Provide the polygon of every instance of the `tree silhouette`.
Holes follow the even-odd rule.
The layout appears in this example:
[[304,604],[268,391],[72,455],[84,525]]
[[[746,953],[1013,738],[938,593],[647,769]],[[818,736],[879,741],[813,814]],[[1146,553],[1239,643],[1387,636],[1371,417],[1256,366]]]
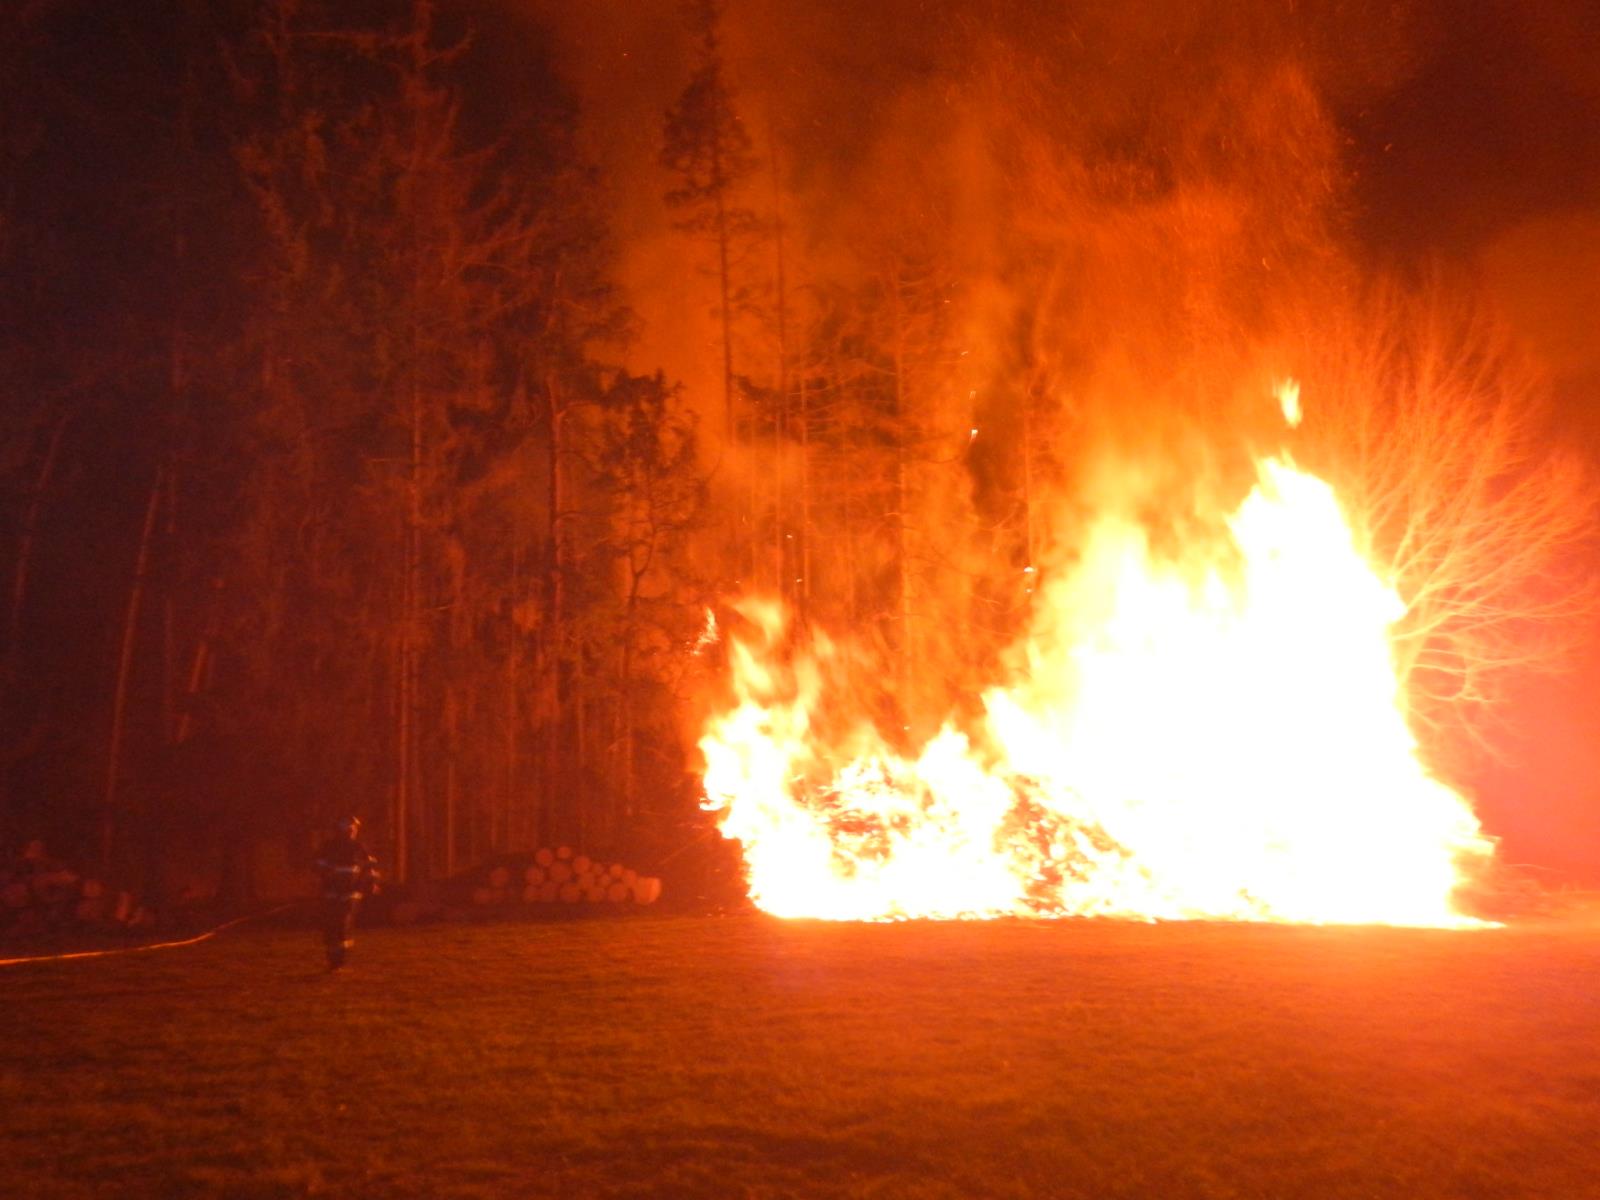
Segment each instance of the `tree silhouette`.
[[735,408],[735,380],[733,330],[734,261],[737,243],[760,227],[754,212],[735,203],[736,190],[756,168],[752,141],[739,116],[726,79],[719,29],[723,6],[716,0],[692,0],[684,6],[689,28],[698,41],[699,62],[686,86],[666,116],[661,162],[682,181],[665,195],[668,205],[685,213],[678,227],[709,239],[715,248],[721,334],[725,436],[734,441],[739,437]]
[[1347,305],[1322,307],[1304,318],[1304,456],[1333,483],[1370,558],[1395,585],[1407,609],[1394,634],[1397,664],[1413,712],[1445,754],[1453,750],[1459,760],[1485,747],[1506,684],[1520,672],[1550,670],[1564,663],[1600,603],[1600,591],[1581,569],[1582,550],[1593,542],[1596,504],[1592,478],[1575,453],[1553,446],[1540,416],[1546,388],[1536,368],[1470,287],[1453,286],[1437,273],[1415,288],[1381,280]]

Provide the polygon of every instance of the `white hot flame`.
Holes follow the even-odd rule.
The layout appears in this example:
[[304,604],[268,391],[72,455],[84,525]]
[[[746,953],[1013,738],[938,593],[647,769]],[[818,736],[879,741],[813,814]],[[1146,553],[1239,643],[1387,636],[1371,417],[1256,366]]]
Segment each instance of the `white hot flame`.
[[1300,425],[1302,418],[1299,383],[1292,379],[1287,379],[1278,385],[1275,392],[1284,418],[1290,428],[1296,428]]
[[[1034,627],[1010,655],[1007,679],[984,693],[980,719],[946,727],[908,758],[868,727],[822,736],[812,714],[828,712],[827,664],[838,649],[818,634],[805,654],[792,651],[778,606],[744,605],[759,634],[729,641],[736,701],[703,731],[705,806],[720,813],[722,833],[741,842],[754,902],[777,915],[861,919],[1017,915],[1101,915],[1452,926],[1479,924],[1456,908],[1454,890],[1492,850],[1467,802],[1426,769],[1409,726],[1391,655],[1389,628],[1404,611],[1398,594],[1363,561],[1331,487],[1284,459],[1268,459],[1216,544],[1190,547],[1180,562],[1155,554],[1138,522],[1107,516],[1092,530],[1071,573],[1039,572]],[[1298,389],[1279,392],[1287,416],[1298,408]]]

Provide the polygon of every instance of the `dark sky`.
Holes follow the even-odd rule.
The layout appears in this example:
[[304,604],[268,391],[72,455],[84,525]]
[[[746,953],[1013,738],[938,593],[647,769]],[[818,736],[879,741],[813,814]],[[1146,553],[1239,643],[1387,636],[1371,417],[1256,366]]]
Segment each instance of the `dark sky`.
[[1476,253],[1506,230],[1541,214],[1595,207],[1600,195],[1600,6],[1589,0],[1542,0],[1537,5],[1507,0],[1469,0],[1441,5],[1414,75],[1353,120],[1363,212],[1360,231],[1376,248],[1400,255],[1432,250],[1461,255]]

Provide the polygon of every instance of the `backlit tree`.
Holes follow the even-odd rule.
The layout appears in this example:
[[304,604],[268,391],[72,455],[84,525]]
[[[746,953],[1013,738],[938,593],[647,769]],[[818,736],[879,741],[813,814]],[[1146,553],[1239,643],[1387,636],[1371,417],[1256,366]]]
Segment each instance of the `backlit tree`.
[[1583,567],[1596,535],[1594,480],[1575,453],[1554,443],[1544,417],[1545,386],[1537,369],[1474,292],[1435,276],[1418,288],[1380,282],[1347,306],[1324,307],[1305,317],[1303,351],[1296,364],[1304,384],[1304,457],[1334,484],[1369,555],[1396,587],[1407,611],[1395,629],[1396,660],[1416,718],[1434,736],[1439,752],[1461,755],[1482,739],[1508,682],[1521,672],[1557,669],[1568,659],[1600,597]]

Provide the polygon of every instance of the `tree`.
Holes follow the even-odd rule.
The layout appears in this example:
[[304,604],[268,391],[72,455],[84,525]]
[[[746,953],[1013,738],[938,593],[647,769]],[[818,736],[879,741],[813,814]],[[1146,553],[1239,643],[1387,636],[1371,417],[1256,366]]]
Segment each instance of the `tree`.
[[[475,619],[485,589],[469,590],[466,563],[479,546],[467,523],[472,480],[488,477],[521,436],[511,398],[540,275],[528,266],[542,245],[541,213],[508,186],[510,149],[505,137],[470,143],[462,124],[458,71],[472,44],[468,35],[439,43],[433,4],[416,0],[395,27],[335,25],[334,13],[283,2],[265,5],[248,56],[239,58],[240,82],[273,110],[247,126],[238,153],[267,238],[254,324],[263,362],[259,432],[273,452],[259,457],[256,521],[267,546],[313,539],[297,561],[313,571],[299,586],[265,553],[258,561],[280,579],[265,592],[298,607],[306,594],[315,598],[291,639],[343,681],[331,690],[349,701],[349,687],[368,679],[368,699],[313,725],[335,728],[370,714],[380,695],[391,716],[388,832],[399,877],[453,871],[463,831],[482,826],[477,814],[461,810],[464,661],[474,661]],[[283,666],[260,662],[263,681],[282,673]]]
[[1592,549],[1596,504],[1592,477],[1575,454],[1552,447],[1542,424],[1546,390],[1537,370],[1470,287],[1453,287],[1437,273],[1418,288],[1381,281],[1349,302],[1307,314],[1295,369],[1304,384],[1303,456],[1334,485],[1368,557],[1397,588],[1407,612],[1394,631],[1397,665],[1415,719],[1460,760],[1485,743],[1494,707],[1515,674],[1560,667],[1600,604],[1600,589],[1584,576],[1584,551]]
[[683,549],[700,513],[704,486],[697,472],[693,423],[675,408],[676,394],[661,374],[639,377],[620,372],[608,382],[600,413],[601,421],[593,463],[598,484],[612,504],[608,534],[598,551],[611,558],[619,580],[606,642],[615,649],[616,720],[615,724],[617,810],[612,817],[612,838],[635,819],[638,800],[640,728],[650,729],[662,745],[677,740],[669,718],[664,729],[661,714],[647,720],[639,702],[643,686],[665,684],[699,614],[681,593],[687,572],[669,567],[669,558]]
[[678,227],[708,238],[715,246],[722,348],[725,437],[736,440],[735,385],[733,338],[734,255],[736,243],[759,226],[754,213],[735,204],[736,189],[756,168],[752,141],[738,114],[726,79],[719,32],[722,8],[719,0],[687,0],[685,7],[690,29],[699,42],[699,63],[675,105],[667,112],[661,161],[666,168],[681,177],[681,183],[665,196],[669,206],[686,212]]
[[45,741],[46,722],[39,692],[29,686],[25,647],[41,640],[28,637],[27,617],[34,590],[46,507],[62,473],[64,442],[75,406],[66,402],[96,371],[63,351],[64,327],[50,281],[58,275],[59,231],[51,227],[50,209],[27,183],[36,178],[53,116],[46,98],[49,69],[41,51],[48,41],[46,22],[56,5],[46,0],[9,6],[0,16],[0,546],[4,547],[5,613],[0,629],[0,842],[22,833],[13,826],[11,771]]

